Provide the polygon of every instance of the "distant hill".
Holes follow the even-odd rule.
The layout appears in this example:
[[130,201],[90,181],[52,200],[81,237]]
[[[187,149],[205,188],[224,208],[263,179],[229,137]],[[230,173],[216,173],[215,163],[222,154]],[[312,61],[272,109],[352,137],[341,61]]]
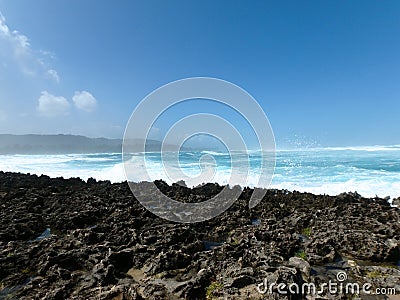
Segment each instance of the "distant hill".
[[[66,135],[62,134],[54,135],[42,135],[32,134],[22,135],[0,134],[0,154],[57,154],[80,153],[117,153],[121,152],[122,146],[122,139],[93,138],[77,135]],[[147,140],[146,145],[146,151],[161,151],[161,142],[154,140]],[[141,144],[144,140],[132,139],[130,143],[132,151],[141,151]],[[165,145],[165,150],[177,149],[172,145]]]

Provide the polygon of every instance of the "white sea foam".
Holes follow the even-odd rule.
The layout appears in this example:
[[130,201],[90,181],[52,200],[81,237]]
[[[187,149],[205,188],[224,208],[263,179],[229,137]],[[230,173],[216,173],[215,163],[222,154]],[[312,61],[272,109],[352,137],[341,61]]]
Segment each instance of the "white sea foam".
[[326,182],[317,184],[293,182],[287,182],[273,183],[270,188],[282,189],[286,189],[293,192],[294,190],[316,194],[325,194],[334,196],[344,192],[356,191],[364,197],[373,197],[377,196],[382,197],[390,196],[394,198],[400,197],[400,181],[396,182],[383,182],[377,179],[365,180],[350,179],[344,182]]
[[334,147],[311,147],[305,148],[283,149],[278,149],[275,151],[280,152],[298,152],[317,151],[315,152],[322,151],[367,151],[371,152],[378,151],[400,151],[400,145],[390,145],[386,146],[382,145],[375,145],[373,146],[356,146]]
[[[271,186],[273,188],[304,191],[320,194],[336,195],[343,192],[356,191],[365,197],[381,196],[400,197],[400,145],[395,146],[357,147],[327,148],[310,151],[277,151],[277,164]],[[135,171],[131,180],[136,181],[162,179],[170,183],[177,181],[183,172],[188,185],[192,186],[205,182],[217,182],[221,184],[237,184],[251,186],[267,187],[259,183],[260,161],[259,157],[250,157],[252,167],[247,175],[245,165],[249,156],[239,152],[231,156],[220,153],[191,151],[183,154],[178,163],[167,168],[168,173],[161,162],[159,153],[150,153],[145,162],[142,154],[134,154],[128,163],[132,165]],[[29,173],[39,175],[44,174],[54,177],[80,177],[85,180],[91,177],[101,180],[109,180],[113,182],[121,182],[126,180],[124,169],[120,154],[70,154],[66,155],[0,155],[0,170],[5,171]],[[205,154],[214,157],[216,168],[210,163],[199,164],[199,159]],[[244,166],[239,171],[232,172],[231,167],[236,161]],[[203,177],[199,177],[202,167],[207,169]],[[171,159],[177,155],[165,155],[166,160]]]
[[201,151],[202,154],[217,155],[217,156],[222,155],[227,155],[230,153],[224,152],[208,151],[204,150],[206,151]]

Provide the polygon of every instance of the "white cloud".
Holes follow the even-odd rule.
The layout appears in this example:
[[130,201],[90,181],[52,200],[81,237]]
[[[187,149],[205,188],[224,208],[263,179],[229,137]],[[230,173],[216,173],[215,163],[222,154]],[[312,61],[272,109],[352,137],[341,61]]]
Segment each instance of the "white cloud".
[[51,58],[53,61],[56,57],[56,55],[52,52],[44,50],[39,50],[40,54],[44,55],[43,56]]
[[7,44],[7,45],[11,51],[12,56],[20,62],[26,58],[31,56],[31,52],[30,45],[28,37],[22,34],[15,30],[11,31],[7,25],[5,17],[0,13],[0,36],[3,42]]
[[39,113],[45,116],[51,117],[65,115],[67,114],[70,106],[70,103],[64,97],[60,96],[55,96],[51,94],[44,90],[38,100],[38,104],[37,109]]
[[[36,51],[32,48],[28,37],[16,30],[11,30],[7,24],[5,17],[4,17],[0,11],[0,48],[2,48],[1,56],[3,56],[6,60],[15,62],[22,73],[31,77],[39,75],[41,76],[50,78],[58,83],[59,79],[57,72],[54,69],[50,67],[49,58],[52,59],[52,58],[47,51]],[[55,73],[58,76],[54,76],[54,71]]]
[[26,49],[30,47],[29,39],[24,35],[15,30],[13,31],[10,30],[6,22],[6,20],[0,11],[0,32],[3,37],[9,38],[15,41],[19,47],[23,48],[27,48]]
[[58,74],[56,70],[52,69],[51,69],[47,71],[48,77],[52,79],[56,82],[59,83],[60,79]]
[[72,99],[76,107],[81,110],[88,112],[91,112],[95,110],[97,106],[97,101],[94,96],[90,93],[86,91],[76,91]]
[[24,35],[19,33],[18,31],[14,30],[12,33],[12,35],[20,48],[21,49],[26,50],[24,51],[29,51],[30,49],[30,45],[28,37]]
[[3,35],[8,36],[10,35],[10,31],[7,25],[6,26],[6,21],[4,16],[3,16],[1,12],[0,13],[0,33]]

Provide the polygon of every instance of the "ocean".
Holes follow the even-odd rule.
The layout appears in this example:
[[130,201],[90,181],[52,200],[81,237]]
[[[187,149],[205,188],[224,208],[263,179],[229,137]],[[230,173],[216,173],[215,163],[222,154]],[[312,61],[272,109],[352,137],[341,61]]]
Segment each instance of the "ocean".
[[[365,197],[400,197],[400,145],[392,146],[321,148],[286,150],[276,150],[276,165],[270,188],[305,191],[317,194],[323,194],[336,195],[343,192],[357,192]],[[29,173],[39,175],[44,174],[53,177],[79,177],[85,180],[91,177],[101,180],[109,180],[113,182],[120,182],[125,180],[125,176],[121,153],[97,153],[92,154],[34,155],[0,155],[0,170],[5,171]],[[246,183],[251,187],[257,186],[258,180],[260,156],[250,155],[250,161],[244,153],[235,153],[230,156],[226,153],[207,151],[179,152],[179,164],[173,167],[180,170],[187,176],[192,177],[200,174],[202,167],[210,162],[204,161],[199,166],[199,159],[205,155],[212,160],[215,167],[210,181],[224,184],[228,182],[234,162],[241,164],[249,163],[250,169]],[[162,179],[172,184],[171,179],[164,171],[160,153],[152,152],[146,154],[146,166],[151,180]],[[143,160],[144,153],[131,154],[128,159],[130,163],[135,165],[134,181],[141,181],[147,178],[145,174]],[[165,163],[170,164],[168,152],[163,158]],[[188,182],[189,187],[195,183]]]

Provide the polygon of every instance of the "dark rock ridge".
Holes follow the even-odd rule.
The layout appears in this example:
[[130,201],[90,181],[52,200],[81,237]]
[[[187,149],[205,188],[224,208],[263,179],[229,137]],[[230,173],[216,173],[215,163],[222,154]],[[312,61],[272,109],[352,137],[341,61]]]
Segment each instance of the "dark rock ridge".
[[[400,272],[397,265],[400,258],[400,218],[399,209],[388,204],[387,200],[378,198],[365,199],[356,193],[345,193],[335,197],[280,190],[269,190],[261,203],[250,211],[247,205],[253,190],[245,188],[241,196],[227,212],[207,222],[192,224],[179,224],[165,221],[148,212],[134,197],[126,183],[111,184],[106,181],[68,179],[0,172],[0,299],[256,299],[284,299],[320,298],[304,293],[281,295],[276,292],[277,285],[271,289],[272,293],[261,294],[256,287],[263,282],[292,284],[313,283],[317,285],[336,279],[338,272],[347,272],[347,282],[363,284],[368,282],[374,287],[394,288],[400,294]],[[180,201],[202,201],[210,198],[224,188],[214,183],[191,189],[177,184],[170,186],[159,180],[156,185],[166,194]],[[327,299],[355,298],[355,295],[333,294],[324,291],[321,297]],[[373,296],[369,299],[386,299],[386,296]]]

